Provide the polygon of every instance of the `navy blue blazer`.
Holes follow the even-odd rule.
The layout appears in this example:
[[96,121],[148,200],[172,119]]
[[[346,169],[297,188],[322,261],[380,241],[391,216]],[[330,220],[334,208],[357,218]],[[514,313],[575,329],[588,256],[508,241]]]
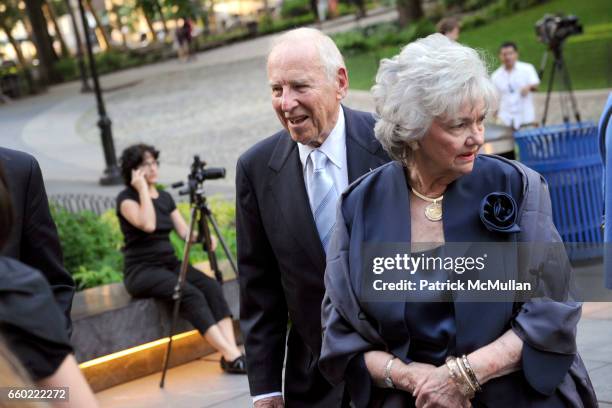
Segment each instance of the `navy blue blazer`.
[[[414,399],[407,393],[374,388],[363,362],[363,353],[370,350],[386,350],[407,363],[411,335],[405,321],[405,302],[367,301],[363,284],[363,258],[362,243],[410,242],[410,203],[408,185],[404,169],[398,162],[392,162],[379,168],[352,184],[343,195],[339,208],[335,234],[328,255],[325,279],[326,293],[323,305],[324,340],[319,365],[323,373],[331,382],[346,381],[354,403],[358,406],[412,406]],[[524,342],[521,371],[488,381],[473,401],[474,406],[515,407],[559,407],[581,400],[575,389],[582,385],[591,402],[595,398],[586,370],[576,351],[575,335],[582,305],[574,302],[549,302],[504,303],[453,302],[456,331],[455,355],[467,354],[492,342],[512,328]],[[443,207],[443,225],[446,242],[510,242],[518,240],[518,233],[489,232],[480,219],[480,203],[488,193],[503,192],[513,197],[518,204],[522,202],[524,192],[522,176],[513,165],[494,156],[479,155],[476,160],[473,171],[450,184],[444,194]],[[547,191],[542,204],[545,212],[551,208]],[[550,234],[545,236],[556,236],[553,221],[546,221]],[[539,225],[520,227],[544,229]]]

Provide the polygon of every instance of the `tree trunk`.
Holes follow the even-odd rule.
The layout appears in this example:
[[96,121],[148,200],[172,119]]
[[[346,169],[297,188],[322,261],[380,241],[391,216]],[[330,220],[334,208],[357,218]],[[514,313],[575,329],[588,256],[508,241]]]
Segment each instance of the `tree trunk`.
[[13,37],[10,29],[3,24],[2,20],[0,20],[0,27],[5,33],[9,42],[14,49],[20,66],[24,69],[26,66],[26,62],[19,44]]
[[397,0],[397,8],[399,16],[399,23],[400,27],[404,27],[411,23],[415,22],[422,18],[424,15],[420,1],[421,0]]
[[122,39],[122,43],[123,47],[127,47],[127,38],[125,33],[124,32],[123,28],[123,24],[121,20],[121,16],[120,16],[118,7],[115,2],[111,0],[112,7],[112,11],[115,16],[115,29],[117,29],[121,35]]
[[160,3],[159,0],[155,0],[154,3],[157,10],[160,16],[165,36],[165,38],[168,38],[169,32],[166,21],[164,14],[163,16],[163,11]]
[[37,57],[40,62],[39,74],[41,83],[46,84],[52,81],[60,80],[53,70],[53,65],[58,59],[52,45],[52,41],[47,30],[47,23],[42,10],[42,0],[24,0],[26,5],[26,9],[30,24],[32,36],[37,52]]
[[43,4],[43,10],[48,20],[52,22],[57,39],[60,43],[61,51],[63,57],[68,57],[70,54],[63,36],[60,30],[59,25],[57,22],[56,16],[52,6],[48,1]]
[[157,36],[151,20],[150,18],[144,9],[142,10],[145,21],[152,35],[152,41],[154,42],[158,42]]
[[318,9],[317,5],[318,1],[316,0],[311,0],[309,1],[311,9],[315,17],[316,22],[320,21],[320,18],[318,14]]
[[86,8],[92,15],[94,19],[96,24],[96,28],[95,30],[97,38],[102,50],[106,50],[110,48],[110,41],[108,35],[104,29],[99,18],[97,13],[94,9],[91,3],[91,0],[84,0],[85,2]]

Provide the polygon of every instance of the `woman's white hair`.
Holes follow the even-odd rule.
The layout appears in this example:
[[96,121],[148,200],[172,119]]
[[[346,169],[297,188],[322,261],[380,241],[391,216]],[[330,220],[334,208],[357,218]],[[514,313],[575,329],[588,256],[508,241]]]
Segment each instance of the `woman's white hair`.
[[416,147],[417,141],[424,137],[435,118],[451,118],[456,116],[466,104],[474,106],[483,101],[486,111],[494,111],[497,105],[497,90],[488,76],[486,64],[474,49],[461,45],[440,34],[433,34],[427,37],[406,45],[399,54],[390,59],[382,59],[372,91],[375,102],[378,118],[375,128],[375,135],[392,159],[407,162],[411,160],[412,152]]
[[329,80],[332,81],[336,79],[338,69],[342,68],[346,68],[344,60],[341,53],[332,39],[319,30],[312,28],[299,28],[288,31],[277,38],[273,43],[267,58],[281,45],[298,46],[298,43],[305,42],[313,44],[317,49],[321,63]]

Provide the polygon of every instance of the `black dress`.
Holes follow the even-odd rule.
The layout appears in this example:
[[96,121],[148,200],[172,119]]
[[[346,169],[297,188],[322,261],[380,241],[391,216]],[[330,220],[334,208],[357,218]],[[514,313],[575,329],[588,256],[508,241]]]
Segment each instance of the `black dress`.
[[[124,283],[128,292],[135,297],[152,297],[171,302],[180,269],[180,262],[175,254],[169,238],[173,225],[170,215],[176,208],[173,198],[166,191],[159,191],[159,197],[152,200],[156,216],[156,228],[151,234],[134,227],[120,212],[121,203],[127,199],[139,202],[138,192],[131,187],[127,187],[117,196],[117,212],[125,243],[123,250],[125,258]],[[228,305],[223,296],[222,289],[218,282],[189,265],[183,290],[180,308],[180,315],[187,320],[203,335],[210,326],[231,315]]]
[[64,360],[73,350],[69,340],[66,328],[66,320],[61,310],[55,301],[49,285],[41,273],[16,260],[6,257],[0,256],[0,335],[4,340],[8,348],[18,359],[34,381],[48,377],[56,371]]

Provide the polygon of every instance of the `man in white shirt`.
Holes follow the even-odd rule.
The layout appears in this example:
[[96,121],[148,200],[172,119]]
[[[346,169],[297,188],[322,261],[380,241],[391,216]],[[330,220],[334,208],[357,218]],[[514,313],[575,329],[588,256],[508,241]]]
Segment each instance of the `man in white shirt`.
[[535,123],[535,113],[533,101],[532,92],[536,90],[540,82],[538,75],[533,65],[525,62],[518,61],[518,49],[515,43],[511,42],[505,42],[500,47],[499,55],[502,65],[492,74],[492,80],[500,92],[500,103],[497,115],[498,119],[507,126],[511,126],[515,129],[519,129],[522,125]]
[[268,77],[273,108],[284,129],[256,144],[241,156],[237,164],[236,187],[236,210],[238,261],[241,302],[241,326],[245,344],[250,391],[256,408],[278,408],[286,405],[293,408],[324,408],[349,407],[343,384],[333,387],[322,375],[317,365],[322,343],[321,306],[325,289],[323,280],[326,263],[326,252],[330,244],[336,219],[336,204],[339,196],[351,181],[390,160],[373,134],[374,118],[370,113],[356,111],[340,104],[348,89],[348,75],[342,56],[331,39],[317,30],[303,28],[290,31],[279,38],[268,57]]

